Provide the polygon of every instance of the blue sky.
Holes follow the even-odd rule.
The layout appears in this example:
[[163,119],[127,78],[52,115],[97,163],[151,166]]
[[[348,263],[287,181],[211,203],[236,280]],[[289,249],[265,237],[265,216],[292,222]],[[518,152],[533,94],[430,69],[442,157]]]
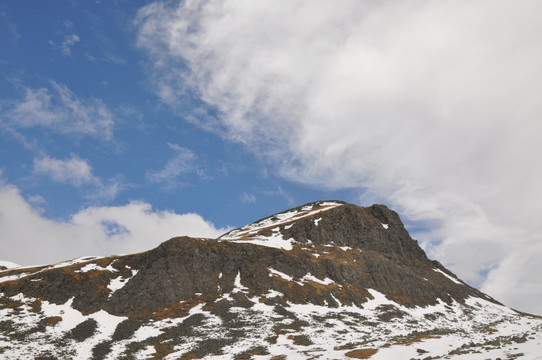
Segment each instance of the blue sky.
[[364,205],[381,202],[398,211],[426,251],[464,279],[506,303],[528,311],[542,312],[539,302],[542,286],[536,276],[542,267],[542,228],[538,217],[542,210],[542,168],[535,164],[542,149],[541,100],[542,26],[537,18],[541,5],[536,1],[413,1],[367,2],[363,1],[206,1],[72,2],[15,1],[0,3],[0,239],[3,249],[0,259],[22,264],[49,263],[72,257],[144,251],[175,235],[213,236],[284,209],[320,199],[337,199]]
[[[5,182],[16,184],[25,198],[40,197],[39,205],[44,216],[55,219],[65,219],[84,207],[123,204],[135,200],[149,202],[155,209],[198,213],[218,227],[237,226],[283,209],[324,197],[353,198],[349,191],[327,191],[298,185],[276,176],[273,167],[235,142],[226,141],[214,132],[207,131],[184,119],[182,111],[176,112],[161,102],[150,85],[146,54],[137,48],[133,19],[138,9],[131,1],[108,6],[92,2],[77,4],[65,1],[54,4],[33,1],[30,13],[28,3],[5,3],[2,10],[2,85],[1,89],[3,121],[6,125],[1,135],[2,173]],[[65,112],[65,117],[47,124],[40,119],[28,120],[27,125],[18,125],[24,121],[16,117],[17,109],[40,95],[47,98],[47,105],[40,107],[44,116]],[[51,161],[71,161],[85,163],[90,173],[79,180],[55,178]],[[70,102],[75,102],[90,119],[77,119],[77,113],[69,110]],[[185,107],[206,106],[197,99],[183,99]],[[45,159],[50,160],[43,170],[36,170],[36,164]],[[68,93],[69,100],[63,101],[61,92]],[[30,111],[22,116],[33,116]]]

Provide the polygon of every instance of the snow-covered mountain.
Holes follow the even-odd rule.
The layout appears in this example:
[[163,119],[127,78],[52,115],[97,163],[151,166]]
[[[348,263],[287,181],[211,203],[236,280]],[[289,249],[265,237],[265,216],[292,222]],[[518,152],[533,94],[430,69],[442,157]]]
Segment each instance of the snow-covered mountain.
[[123,256],[82,258],[48,266],[5,269],[0,272],[0,359],[276,359],[542,359],[542,318],[510,309],[463,282],[437,262],[430,260],[406,231],[398,215],[384,206],[361,207],[336,201],[312,203],[271,216],[225,234],[217,239],[174,238],[147,252]]

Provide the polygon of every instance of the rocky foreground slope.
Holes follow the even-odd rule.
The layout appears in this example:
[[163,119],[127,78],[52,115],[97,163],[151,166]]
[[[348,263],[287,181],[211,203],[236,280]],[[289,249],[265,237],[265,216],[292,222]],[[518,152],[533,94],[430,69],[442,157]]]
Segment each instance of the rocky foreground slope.
[[409,236],[397,214],[384,206],[360,207],[339,202],[315,202],[271,216],[225,234],[218,239],[172,238],[151,251],[132,255],[78,259],[54,265],[0,270],[0,358],[5,359],[322,359],[542,359],[542,318],[513,311],[463,282],[437,262],[429,260],[416,241]]

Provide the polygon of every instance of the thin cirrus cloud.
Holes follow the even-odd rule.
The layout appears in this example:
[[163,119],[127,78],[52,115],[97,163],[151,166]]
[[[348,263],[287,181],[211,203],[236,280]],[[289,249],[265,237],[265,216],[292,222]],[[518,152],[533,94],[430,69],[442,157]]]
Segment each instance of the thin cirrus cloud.
[[[542,287],[527,269],[542,268],[542,226],[537,218],[542,211],[542,168],[534,164],[534,154],[542,153],[542,126],[540,122],[542,83],[542,24],[536,16],[542,11],[542,3],[533,0],[513,3],[506,1],[393,1],[381,3],[352,1],[231,1],[226,4],[212,0],[203,2],[151,3],[140,10],[135,21],[138,31],[138,46],[148,53],[154,68],[154,85],[161,100],[175,107],[184,101],[183,94],[196,94],[211,110],[228,140],[244,143],[253,152],[263,154],[285,179],[332,189],[358,188],[366,198],[385,201],[412,220],[433,224],[417,235],[427,250],[463,278],[511,305],[541,313]],[[524,259],[528,266],[514,266],[512,259]],[[211,121],[203,126],[216,127]]]
[[107,140],[112,140],[115,121],[112,113],[102,100],[96,98],[86,99],[81,99],[77,96],[65,85],[51,81],[48,87],[43,87],[36,89],[25,87],[23,98],[9,101],[2,106],[2,116],[0,124],[6,130],[19,134],[28,128],[41,127],[63,134],[72,135],[85,135]]
[[197,158],[196,154],[189,149],[175,144],[168,144],[169,148],[175,153],[165,164],[163,168],[159,170],[152,170],[147,173],[147,179],[154,183],[162,183],[169,187],[172,187],[176,185],[180,176],[192,172],[199,172],[196,162]]
[[[12,185],[0,183],[0,229],[2,229],[2,246],[9,249],[10,260],[21,265],[45,264],[80,256],[81,254],[94,255],[129,253],[144,251],[159,245],[165,239],[182,235],[215,238],[229,229],[218,229],[199,215],[191,213],[179,214],[169,211],[157,211],[146,202],[132,202],[123,206],[106,206],[85,208],[64,221],[59,221],[46,218],[26,200],[22,197],[18,188]],[[18,239],[25,239],[29,241],[22,242]]]

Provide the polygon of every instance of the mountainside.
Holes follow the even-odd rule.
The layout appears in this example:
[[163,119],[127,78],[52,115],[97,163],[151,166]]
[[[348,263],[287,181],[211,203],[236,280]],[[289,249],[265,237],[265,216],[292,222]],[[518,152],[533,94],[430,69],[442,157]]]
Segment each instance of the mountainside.
[[513,311],[463,282],[439,263],[431,260],[409,235],[397,214],[383,205],[364,207],[334,201],[312,203],[271,216],[225,234],[217,239],[174,238],[145,253],[99,258],[83,258],[47,266],[0,269],[0,359],[196,359],[346,359],[350,358],[391,359],[542,359],[542,318]]

